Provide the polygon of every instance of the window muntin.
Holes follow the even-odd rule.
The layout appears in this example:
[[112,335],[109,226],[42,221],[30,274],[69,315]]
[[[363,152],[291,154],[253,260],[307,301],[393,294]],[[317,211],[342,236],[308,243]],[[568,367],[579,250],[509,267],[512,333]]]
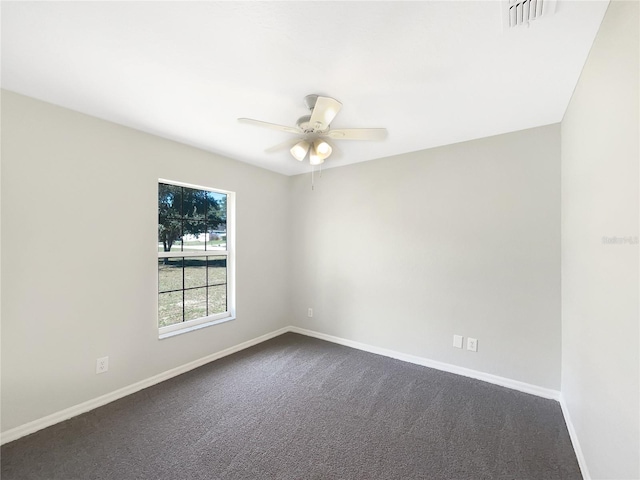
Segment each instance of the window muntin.
[[233,192],[220,191],[160,180],[158,187],[158,324],[161,335],[202,324],[233,318],[233,253],[229,236],[232,231],[232,212],[234,200]]

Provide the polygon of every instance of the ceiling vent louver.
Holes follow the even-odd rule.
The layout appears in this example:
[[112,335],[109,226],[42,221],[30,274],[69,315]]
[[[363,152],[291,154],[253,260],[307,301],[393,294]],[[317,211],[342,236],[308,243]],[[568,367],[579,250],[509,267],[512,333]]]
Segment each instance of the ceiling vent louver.
[[502,10],[503,30],[508,30],[511,28],[525,25],[528,26],[533,21],[543,16],[549,16],[555,12],[556,4],[556,0],[502,0]]

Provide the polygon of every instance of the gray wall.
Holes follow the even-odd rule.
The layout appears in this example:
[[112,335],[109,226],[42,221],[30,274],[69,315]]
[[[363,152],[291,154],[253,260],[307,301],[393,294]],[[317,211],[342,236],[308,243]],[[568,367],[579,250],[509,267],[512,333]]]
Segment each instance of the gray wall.
[[639,233],[639,41],[639,2],[614,2],[610,4],[562,124],[562,391],[592,478],[640,478],[639,455],[640,450],[639,429],[639,315],[638,244],[603,244],[602,237],[637,237]]
[[[296,325],[340,337],[498,375],[552,389],[560,388],[560,126],[547,126],[324,171],[312,192],[310,175],[292,177],[292,317]],[[452,334],[474,337],[479,341],[478,353],[452,348]],[[314,307],[314,318],[307,318],[307,307]]]
[[[2,431],[7,430],[288,325],[288,276],[289,214],[289,178],[12,93],[2,91]],[[159,341],[156,321],[157,299],[157,178],[167,179],[237,191],[237,320]],[[109,372],[95,375],[96,357],[110,356]]]

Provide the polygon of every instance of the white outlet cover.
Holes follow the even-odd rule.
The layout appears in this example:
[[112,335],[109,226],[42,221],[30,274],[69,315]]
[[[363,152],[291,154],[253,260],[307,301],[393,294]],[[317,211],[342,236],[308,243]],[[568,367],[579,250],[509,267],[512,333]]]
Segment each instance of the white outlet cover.
[[462,349],[463,347],[463,336],[459,335],[453,335],[453,347]]
[[467,349],[474,352],[477,352],[477,343],[478,343],[477,339],[472,338],[468,338],[467,341]]
[[97,359],[96,364],[96,374],[104,373],[108,371],[109,356],[106,357],[102,357]]
[[312,308],[308,308],[308,317],[311,317],[309,318],[313,317],[313,310]]

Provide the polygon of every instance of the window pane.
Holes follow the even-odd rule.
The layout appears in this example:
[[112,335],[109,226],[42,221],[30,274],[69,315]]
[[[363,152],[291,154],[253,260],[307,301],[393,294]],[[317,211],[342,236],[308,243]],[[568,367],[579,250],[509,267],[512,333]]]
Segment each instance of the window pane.
[[167,184],[159,183],[158,208],[160,217],[164,218],[168,217],[177,218],[181,218],[182,200],[182,187]]
[[227,195],[221,193],[206,191],[207,205],[207,220],[211,221],[212,224],[217,223],[226,223]]
[[209,234],[209,238],[208,249],[213,249],[226,246],[226,229],[227,207],[227,195],[215,192],[207,192],[207,230]]
[[227,272],[226,265],[227,259],[223,256],[207,256],[208,281],[208,285],[218,285],[223,284],[227,282]]
[[206,280],[207,270],[205,257],[185,257],[184,262],[184,288],[203,287],[207,285]]
[[226,232],[213,229],[209,229],[208,236],[209,240],[207,243],[206,249],[210,251],[221,250],[226,250],[227,242]]
[[227,295],[226,284],[222,284],[224,285],[210,286],[208,288],[208,297],[209,307],[208,314],[211,315],[219,313],[227,312]]
[[158,309],[159,327],[162,327],[182,322],[183,320],[183,291],[176,292],[164,293],[159,294],[159,304]]
[[158,227],[158,251],[162,252],[177,251],[181,251],[182,247],[182,235],[183,237],[182,221],[165,217],[164,219],[160,216]]
[[197,288],[199,289],[187,290],[184,291],[185,299],[185,321],[193,320],[199,318],[207,316],[207,301],[206,288]]
[[206,250],[215,250],[226,249],[226,232],[214,229],[215,228],[209,228],[207,235],[208,240],[206,244]]
[[183,265],[183,259],[181,258],[160,258],[158,261],[158,280],[159,292],[163,292],[175,290],[181,290],[183,287],[183,273],[182,269]]
[[207,192],[202,190],[193,189],[185,187],[183,189],[183,217],[190,219],[194,219],[205,220],[205,212],[207,208]]
[[202,221],[191,221],[187,220],[184,223],[183,250],[190,251],[198,250],[203,251],[205,250],[206,236],[206,224]]

